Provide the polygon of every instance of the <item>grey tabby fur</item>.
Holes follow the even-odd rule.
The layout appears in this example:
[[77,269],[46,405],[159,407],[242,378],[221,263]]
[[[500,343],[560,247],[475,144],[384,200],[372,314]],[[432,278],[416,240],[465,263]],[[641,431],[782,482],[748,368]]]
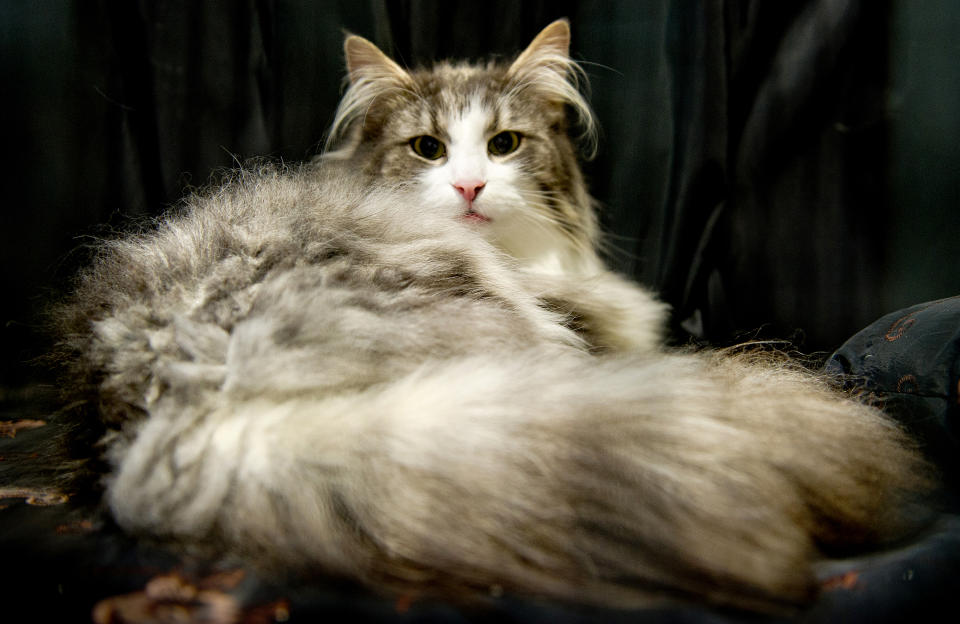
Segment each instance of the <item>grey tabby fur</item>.
[[[604,270],[596,252],[597,227],[570,136],[590,142],[593,120],[574,80],[579,69],[568,59],[569,27],[563,20],[548,26],[512,65],[439,64],[435,69],[406,72],[358,36],[345,41],[351,82],[336,123],[329,155],[307,166],[242,171],[220,188],[192,198],[150,232],[107,242],[60,315],[63,353],[79,394],[89,389],[107,428],[105,502],[118,523],[130,532],[244,557],[275,572],[342,574],[380,588],[479,596],[493,587],[559,599],[623,606],[675,596],[758,609],[805,602],[816,592],[814,564],[832,549],[896,538],[910,526],[907,503],[925,487],[925,467],[902,432],[879,411],[832,391],[824,381],[785,361],[715,353],[671,352],[659,344],[666,308],[643,289]],[[448,153],[433,161],[415,154],[409,140],[422,134],[444,140]],[[506,155],[487,153],[489,138],[504,130],[519,132],[520,146]],[[477,174],[474,200],[448,187]]]

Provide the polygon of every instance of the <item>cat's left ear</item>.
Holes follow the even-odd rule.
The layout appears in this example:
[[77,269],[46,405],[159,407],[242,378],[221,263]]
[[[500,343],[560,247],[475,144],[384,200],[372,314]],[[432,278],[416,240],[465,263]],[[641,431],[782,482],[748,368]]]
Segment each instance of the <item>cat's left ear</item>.
[[514,78],[527,73],[552,66],[566,73],[566,67],[569,62],[569,51],[571,34],[568,19],[559,19],[546,26],[534,39],[526,49],[521,53],[508,70],[508,76]]
[[569,22],[561,18],[545,27],[509,67],[506,75],[515,88],[514,93],[532,91],[551,102],[567,105],[573,113],[581,131],[579,138],[582,142],[584,156],[589,159],[595,154],[597,135],[596,124],[588,102],[580,90],[581,85],[585,85],[586,76],[581,67],[570,58],[569,52],[571,36]]
[[385,54],[374,44],[365,38],[355,35],[349,35],[344,42],[344,51],[346,59],[349,79],[351,83],[357,83],[363,79],[372,80],[389,80],[401,83],[406,83],[410,81],[410,76],[404,69]]

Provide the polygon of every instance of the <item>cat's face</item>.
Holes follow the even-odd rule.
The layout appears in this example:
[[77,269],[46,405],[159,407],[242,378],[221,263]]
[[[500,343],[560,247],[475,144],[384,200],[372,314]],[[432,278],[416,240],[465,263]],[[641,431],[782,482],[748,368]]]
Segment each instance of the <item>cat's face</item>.
[[564,247],[592,245],[595,225],[589,198],[584,189],[575,151],[568,133],[568,108],[589,116],[586,104],[569,80],[572,65],[566,53],[570,33],[563,21],[547,28],[512,65],[477,66],[443,63],[429,70],[407,72],[385,57],[367,40],[348,38],[346,48],[352,83],[341,107],[337,123],[349,125],[352,133],[346,154],[374,178],[409,186],[427,211],[464,220],[518,258],[542,261],[544,256],[571,253]]
[[370,168],[385,179],[393,181],[410,181],[418,186],[424,199],[444,212],[460,212],[464,218],[480,224],[492,224],[524,217],[532,218],[526,205],[536,205],[539,212],[556,211],[552,199],[555,195],[568,195],[572,174],[568,168],[576,165],[566,130],[565,112],[561,104],[514,97],[505,93],[504,70],[441,65],[432,71],[412,74],[419,96],[406,98],[392,109],[376,132],[364,137]]

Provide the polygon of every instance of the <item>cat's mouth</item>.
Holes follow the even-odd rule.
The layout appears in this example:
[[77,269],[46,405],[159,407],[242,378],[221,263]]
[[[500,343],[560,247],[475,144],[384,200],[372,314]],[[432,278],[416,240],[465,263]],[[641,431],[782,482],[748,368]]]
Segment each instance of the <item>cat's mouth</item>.
[[468,221],[472,222],[481,223],[488,222],[492,219],[475,211],[471,207],[464,213],[463,218]]

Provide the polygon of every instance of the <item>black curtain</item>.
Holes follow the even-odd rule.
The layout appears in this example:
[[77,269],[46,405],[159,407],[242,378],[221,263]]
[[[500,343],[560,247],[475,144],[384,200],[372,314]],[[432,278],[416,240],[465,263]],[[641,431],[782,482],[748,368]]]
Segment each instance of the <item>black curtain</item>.
[[[206,184],[212,172],[258,156],[299,161],[317,153],[342,89],[342,32],[362,33],[409,66],[441,57],[506,55],[521,49],[547,22],[564,15],[573,21],[573,56],[585,63],[602,132],[600,154],[585,166],[595,195],[602,202],[611,266],[657,288],[675,309],[675,340],[682,342],[691,334],[717,344],[755,335],[794,338],[804,350],[832,350],[856,330],[893,308],[960,291],[956,168],[960,129],[943,110],[960,99],[960,78],[950,26],[960,21],[960,8],[944,0],[922,4],[891,0],[660,0],[455,2],[434,0],[314,1],[252,0],[54,1],[9,0],[0,5],[0,61],[7,181],[1,222],[3,386],[25,379],[26,361],[44,348],[37,332],[38,310],[88,257],[89,242],[160,214],[189,188]],[[918,122],[932,118],[943,120],[933,130]]]
[[656,282],[668,301],[676,306],[676,322],[714,341],[746,336],[791,337],[809,349],[827,349],[883,310],[884,301],[871,293],[883,280],[884,246],[880,234],[887,210],[881,181],[886,163],[886,127],[883,120],[887,71],[888,5],[883,1],[831,0],[797,0],[769,3],[734,0],[729,2],[678,2],[669,14],[665,55],[670,66],[673,137],[666,198],[663,204]]

